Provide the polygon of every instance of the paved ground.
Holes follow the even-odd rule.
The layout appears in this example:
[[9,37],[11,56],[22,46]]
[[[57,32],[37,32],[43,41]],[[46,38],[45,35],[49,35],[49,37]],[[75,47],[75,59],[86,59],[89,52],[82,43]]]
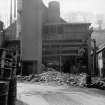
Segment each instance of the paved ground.
[[100,91],[96,89],[86,89],[70,87],[69,88],[60,86],[54,86],[42,84],[38,84],[22,83],[18,83],[18,86],[17,105],[105,105],[105,91]]

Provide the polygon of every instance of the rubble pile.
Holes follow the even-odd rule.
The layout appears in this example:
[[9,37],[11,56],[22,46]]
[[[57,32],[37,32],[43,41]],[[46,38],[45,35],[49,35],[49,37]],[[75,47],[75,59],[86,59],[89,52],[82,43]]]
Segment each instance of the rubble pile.
[[98,78],[95,82],[94,80],[90,87],[95,88],[101,89],[105,90],[105,79],[102,79]]
[[80,73],[82,74],[73,75],[75,74],[70,74],[69,84],[74,86],[85,87],[86,85],[86,74],[84,73]]
[[37,75],[35,75],[23,76],[18,75],[17,78],[17,80],[22,82],[29,81],[33,80],[37,82],[39,81],[39,76]]
[[70,85],[74,86],[85,87],[86,85],[86,74],[85,73],[77,74],[62,73],[53,69],[49,69],[49,70],[42,73],[43,74],[32,75],[26,76],[22,76],[21,79],[18,75],[18,80],[24,81],[37,82],[43,82],[47,83],[52,82],[56,83],[58,85],[66,85],[70,86]]
[[59,85],[63,85],[68,83],[67,82],[69,79],[69,74],[60,73],[60,72],[53,70],[54,71],[50,71],[40,74],[39,77],[40,77],[39,81],[42,82],[48,82],[46,83],[51,82],[55,82]]
[[[86,81],[87,75],[86,73],[74,74],[65,73],[54,70],[56,69],[48,68],[48,70],[45,70],[43,73],[34,75],[24,76],[17,76],[18,81],[24,82],[25,81],[29,81],[33,83],[34,82],[47,83],[51,83],[51,82],[56,84],[59,85],[75,86],[83,87],[87,87]],[[96,88],[105,90],[105,79],[96,78],[92,78],[92,82],[90,86],[88,87],[92,88]]]

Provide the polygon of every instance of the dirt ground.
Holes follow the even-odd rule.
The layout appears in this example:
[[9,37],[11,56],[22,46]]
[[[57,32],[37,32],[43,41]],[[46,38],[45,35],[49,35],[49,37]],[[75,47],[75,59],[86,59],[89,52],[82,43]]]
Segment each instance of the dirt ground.
[[17,85],[18,89],[17,100],[17,104],[15,105],[105,105],[105,91],[96,89],[90,89],[74,87],[58,86],[50,84],[47,85],[47,84],[25,83],[18,83]]

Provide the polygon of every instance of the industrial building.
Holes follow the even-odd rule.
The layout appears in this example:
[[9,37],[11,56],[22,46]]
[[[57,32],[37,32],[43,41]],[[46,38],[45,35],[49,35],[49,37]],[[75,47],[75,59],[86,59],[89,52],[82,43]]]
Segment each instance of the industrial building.
[[[41,0],[18,0],[17,3],[17,20],[15,24],[14,24],[16,27],[14,37],[11,38],[11,33],[10,31],[10,35],[5,35],[8,36],[9,41],[15,41],[19,43],[21,55],[23,72],[24,74],[35,73],[40,73],[42,72],[40,68],[42,63],[45,64],[57,62],[55,63],[59,65],[59,70],[61,69],[65,72],[80,72],[80,70],[87,73],[88,69],[91,69],[91,60],[90,56],[91,50],[91,36],[92,30],[89,28],[91,24],[89,23],[68,23],[60,17],[60,6],[59,2],[55,1],[53,1],[49,2],[48,7],[45,6]],[[7,28],[6,32],[7,34],[8,32],[8,28]]]
[[[65,23],[63,24],[46,24],[44,28],[47,28],[47,31],[43,32],[43,40],[42,42],[43,48],[42,52],[44,63],[52,62],[56,62],[58,65],[63,66],[65,72],[75,72],[75,69],[78,69],[78,73],[80,68],[82,70],[81,66],[82,67],[86,67],[83,69],[88,70],[88,57],[89,39],[90,36],[89,29],[88,29],[90,24],[69,24]],[[83,56],[82,54],[83,52]],[[71,70],[73,71],[70,71]]]

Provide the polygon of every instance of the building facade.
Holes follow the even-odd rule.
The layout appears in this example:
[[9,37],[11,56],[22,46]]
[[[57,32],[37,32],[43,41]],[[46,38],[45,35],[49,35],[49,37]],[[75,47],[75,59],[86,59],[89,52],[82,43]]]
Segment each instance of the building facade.
[[[44,64],[52,63],[57,62],[55,63],[62,67],[62,71],[67,72],[86,72],[88,71],[88,60],[90,59],[88,55],[90,51],[89,52],[90,42],[89,40],[91,36],[91,31],[89,29],[90,24],[86,23],[79,23],[73,24],[63,23],[59,24],[55,23],[57,24],[45,24],[43,28],[42,46],[42,58]],[[60,66],[59,69],[60,71]]]
[[[59,66],[64,72],[76,72],[75,70],[79,71],[81,68],[81,71],[87,72],[88,69],[91,69],[90,55],[91,41],[91,34],[92,32],[89,27],[91,25],[88,23],[68,23],[60,17],[60,6],[59,2],[55,1],[49,2],[49,3],[48,7],[45,6],[41,0],[18,0],[17,3],[17,13],[16,32],[14,36],[15,36],[16,40],[20,40],[20,47],[22,62],[23,73],[25,74],[34,73],[40,73],[42,72],[40,68],[42,63],[44,64],[52,62],[56,62]],[[69,70],[73,69],[72,70],[72,71]]]

